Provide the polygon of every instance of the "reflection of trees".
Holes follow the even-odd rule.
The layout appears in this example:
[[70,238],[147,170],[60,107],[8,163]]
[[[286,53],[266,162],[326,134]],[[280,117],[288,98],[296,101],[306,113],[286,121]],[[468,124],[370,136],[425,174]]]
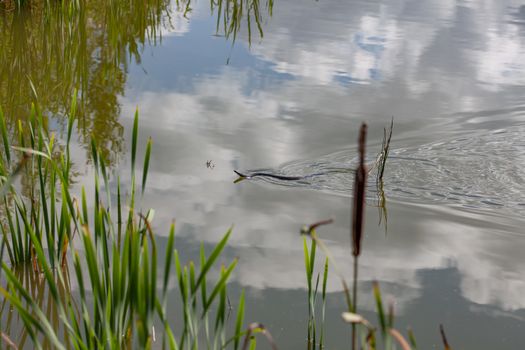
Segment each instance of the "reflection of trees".
[[[90,135],[95,135],[98,143],[109,164],[113,163],[123,146],[123,129],[118,120],[120,112],[118,98],[124,91],[129,60],[140,62],[142,49],[146,43],[155,42],[159,36],[157,31],[169,15],[170,0],[80,0],[68,2],[59,2],[44,0],[24,1],[21,7],[15,8],[15,1],[0,2],[0,104],[3,108],[10,128],[14,128],[15,120],[28,117],[31,103],[36,101],[44,113],[52,117],[59,125],[63,125],[73,91],[78,90],[78,132],[80,143],[88,147]],[[210,0],[211,9],[217,16],[217,32],[221,32],[234,43],[238,33],[245,30],[250,43],[254,34],[262,38],[265,15],[271,16],[274,0]],[[176,5],[181,11],[190,12],[190,0],[177,0]]]
[[82,144],[87,145],[90,135],[95,135],[109,163],[122,151],[123,127],[118,123],[119,111],[118,96],[124,92],[128,64],[131,58],[140,62],[141,50],[147,42],[156,41],[157,30],[168,10],[169,0],[78,0],[78,6],[73,2],[50,2],[42,0],[33,1],[18,9],[10,9],[7,1],[0,6],[0,103],[12,128],[15,120],[28,117],[31,102],[36,101],[44,113],[56,117],[57,122],[62,125],[65,118],[60,118],[68,109],[73,91],[78,88],[78,130]]
[[[35,270],[31,264],[28,264],[13,268],[13,272],[30,296],[44,313],[55,329],[57,334],[62,334],[67,338],[67,333],[61,325],[59,309],[55,303],[48,287],[40,272]],[[33,348],[30,337],[22,319],[13,306],[4,298],[0,303],[0,320],[2,327],[0,331],[4,334],[15,344],[21,349],[29,348]],[[66,267],[62,269],[62,275],[64,278],[64,284],[59,282],[59,278],[55,275],[58,288],[57,290],[62,300],[72,293],[71,291],[68,268]],[[41,338],[42,348],[47,349],[52,349],[52,344],[49,339]],[[0,341],[0,348],[4,349],[5,341],[3,337]],[[2,287],[8,288],[5,283],[2,279]],[[74,309],[78,311],[78,306],[74,304]],[[33,318],[36,315],[32,314]]]
[[265,2],[258,0],[210,0],[212,11],[217,11],[217,21],[216,28],[217,34],[222,30],[226,38],[231,38],[233,44],[237,36],[241,29],[243,21],[245,22],[249,44],[251,45],[252,35],[253,31],[257,31],[260,38],[263,38],[263,33],[264,13],[261,9],[262,5],[267,12],[268,16],[272,16],[273,6],[273,0],[265,0]]

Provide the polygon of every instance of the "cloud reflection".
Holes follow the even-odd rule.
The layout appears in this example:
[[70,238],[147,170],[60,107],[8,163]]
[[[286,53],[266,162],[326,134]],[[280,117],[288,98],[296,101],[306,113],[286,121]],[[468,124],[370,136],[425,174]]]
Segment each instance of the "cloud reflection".
[[[217,242],[230,223],[235,223],[232,246],[241,259],[235,277],[240,284],[260,288],[296,289],[305,287],[301,240],[297,231],[302,224],[334,215],[337,224],[323,230],[329,246],[347,276],[351,276],[349,253],[349,199],[302,189],[275,188],[268,185],[248,183],[232,185],[234,168],[275,167],[294,159],[314,159],[319,155],[347,148],[353,140],[352,128],[362,119],[371,121],[372,142],[377,141],[386,117],[399,116],[397,147],[417,147],[450,133],[467,137],[471,130],[478,132],[516,124],[516,120],[502,109],[504,117],[472,124],[483,113],[519,100],[523,90],[515,87],[524,83],[525,62],[523,36],[516,24],[506,22],[514,2],[488,1],[481,7],[458,6],[455,1],[397,2],[385,4],[351,4],[344,1],[308,6],[297,1],[282,1],[265,29],[265,39],[250,51],[262,62],[270,62],[273,72],[290,74],[293,79],[254,83],[266,75],[255,66],[241,69],[233,65],[213,74],[193,77],[188,91],[142,91],[122,99],[124,116],[132,116],[134,107],[139,104],[145,124],[142,132],[153,136],[155,143],[149,187],[151,192],[144,205],[165,209],[157,211],[158,226],[165,226],[174,216],[179,220],[180,234],[189,240]],[[525,263],[521,258],[525,245],[525,238],[519,234],[523,219],[475,210],[465,211],[446,207],[390,203],[388,237],[375,224],[378,219],[372,207],[368,208],[367,233],[360,271],[362,281],[380,280],[385,286],[385,295],[393,295],[401,309],[419,296],[423,286],[418,271],[456,267],[461,275],[461,294],[476,304],[494,304],[506,310],[525,309]],[[331,278],[329,291],[339,291],[340,286],[336,278]],[[212,159],[216,167],[207,170],[205,162]],[[129,129],[131,119],[125,121]]]

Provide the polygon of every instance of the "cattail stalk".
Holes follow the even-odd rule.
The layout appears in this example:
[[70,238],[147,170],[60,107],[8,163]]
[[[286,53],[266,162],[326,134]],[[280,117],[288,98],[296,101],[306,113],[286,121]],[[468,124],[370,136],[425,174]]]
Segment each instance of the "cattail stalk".
[[[357,314],[357,289],[358,267],[358,260],[361,250],[361,245],[364,222],[365,192],[367,173],[367,168],[365,164],[365,151],[367,130],[367,126],[364,122],[361,126],[359,135],[358,144],[359,164],[355,172],[353,213],[352,230],[352,252],[354,260],[353,291],[353,312]],[[352,326],[352,349],[356,350],[356,327],[354,323]]]

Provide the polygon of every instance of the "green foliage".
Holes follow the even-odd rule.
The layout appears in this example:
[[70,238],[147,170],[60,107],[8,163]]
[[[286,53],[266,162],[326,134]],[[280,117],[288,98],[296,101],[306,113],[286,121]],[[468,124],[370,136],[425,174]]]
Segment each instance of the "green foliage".
[[[306,238],[303,238],[303,247],[305,262],[305,266],[307,282],[308,306],[309,316],[307,333],[308,349],[316,349],[318,345],[321,350],[324,346],[324,342],[325,338],[324,333],[324,325],[326,301],[326,290],[328,275],[328,258],[326,258],[323,267],[322,291],[321,296],[322,313],[320,322],[321,332],[319,342],[317,345],[317,334],[316,310],[318,295],[318,291],[319,281],[321,273],[317,273],[315,284],[315,286],[313,281],[316,261],[316,254],[317,240],[312,240],[309,248],[308,246]],[[309,233],[315,236],[315,230]]]
[[[324,313],[329,260],[333,268],[341,280],[348,310],[342,313],[343,320],[351,325],[351,339],[352,349],[378,349],[376,335],[376,328],[362,316],[356,313],[357,305],[357,282],[358,258],[360,254],[363,236],[363,230],[366,182],[365,150],[367,127],[364,123],[360,129],[359,146],[359,152],[360,164],[355,174],[354,195],[354,204],[352,222],[352,255],[354,259],[353,272],[353,301],[350,294],[345,278],[338,268],[328,248],[316,234],[316,228],[322,225],[333,223],[331,219],[318,222],[302,229],[301,233],[311,238],[310,249],[304,237],[303,244],[309,306],[308,335],[308,349],[316,349],[316,341],[315,306],[319,277],[318,273],[315,289],[313,289],[313,276],[316,246],[320,247],[326,257],[324,268],[322,293],[323,303],[323,310],[321,322],[321,332],[319,348],[323,347],[324,333]],[[378,282],[373,283],[373,293],[376,304],[376,312],[378,317],[382,348],[386,350],[393,350],[398,346],[404,350],[416,349],[416,344],[413,332],[409,329],[408,336],[410,343],[394,328],[394,315],[393,306],[389,306],[389,312],[385,312]],[[392,123],[388,139],[386,128],[383,146],[383,155],[380,172],[382,176],[388,153],[388,148],[392,133]],[[442,337],[447,348],[447,341],[442,330]]]
[[[2,182],[2,209],[7,221],[0,225],[10,265],[1,263],[7,285],[0,287],[0,292],[18,313],[30,338],[36,348],[42,348],[44,343],[56,348],[92,349],[151,348],[155,340],[155,324],[162,324],[162,345],[171,349],[197,348],[199,340],[205,339],[208,348],[217,349],[228,343],[226,337],[228,313],[227,283],[237,263],[236,258],[227,266],[216,266],[231,234],[231,228],[208,256],[201,248],[200,265],[196,267],[194,261],[183,265],[175,248],[175,226],[171,225],[165,252],[159,252],[151,225],[154,212],[150,210],[144,214],[135,211],[135,170],[138,142],[138,111],[135,117],[132,139],[132,178],[129,198],[121,198],[120,179],[116,177],[117,189],[116,208],[112,208],[110,178],[104,156],[99,151],[95,141],[90,142],[94,169],[94,186],[93,201],[89,201],[83,187],[80,200],[76,199],[71,189],[71,161],[69,152],[77,100],[73,99],[66,140],[64,146],[47,130],[45,120],[39,109],[33,106],[30,121],[25,127],[19,127],[19,146],[7,147],[21,157],[11,173],[8,164],[15,164],[14,159],[1,158],[6,179]],[[53,305],[59,320],[52,319],[30,291],[31,287],[24,285],[13,269],[27,263],[32,272],[42,274],[50,298],[47,305]],[[183,325],[177,338],[166,316],[174,311],[168,307],[168,286],[174,265],[183,308],[176,310],[183,318]],[[242,294],[232,339],[237,345],[242,333],[244,314],[244,294]],[[146,147],[142,171],[142,191],[145,189],[151,150],[151,139]],[[30,184],[28,193],[21,194],[12,179],[19,174]],[[78,298],[69,293],[69,273],[78,285]],[[123,203],[127,203],[127,222],[122,226]],[[219,275],[214,283],[210,283],[210,273],[218,269]],[[165,254],[165,266],[158,266],[158,254]],[[208,330],[208,320],[214,315],[214,328]],[[158,271],[162,271],[161,280],[157,280]],[[58,328],[64,329],[64,335],[59,335]]]

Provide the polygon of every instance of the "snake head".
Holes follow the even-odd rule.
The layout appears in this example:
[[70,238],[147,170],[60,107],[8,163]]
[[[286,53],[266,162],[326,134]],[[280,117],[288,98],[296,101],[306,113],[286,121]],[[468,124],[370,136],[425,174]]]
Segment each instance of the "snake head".
[[233,183],[235,184],[244,180],[248,178],[248,177],[241,173],[235,170],[233,171],[239,176]]
[[243,177],[242,176],[238,177],[236,180],[235,179],[233,183],[235,184],[240,182],[246,179],[246,177]]

